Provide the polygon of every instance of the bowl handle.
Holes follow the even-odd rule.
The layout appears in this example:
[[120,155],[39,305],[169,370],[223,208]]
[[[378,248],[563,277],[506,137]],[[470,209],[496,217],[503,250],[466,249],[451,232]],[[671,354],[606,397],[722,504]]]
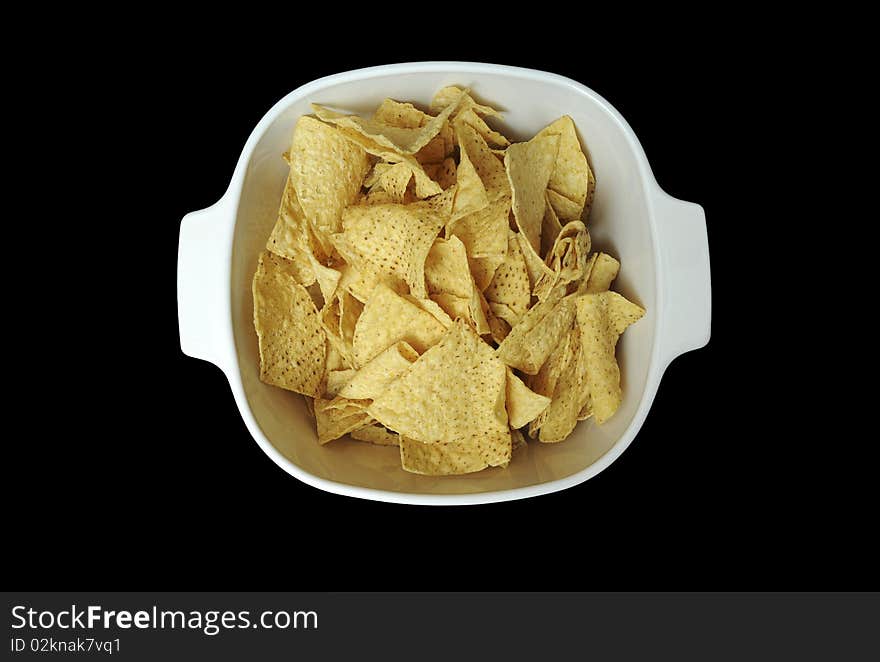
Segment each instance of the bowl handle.
[[662,326],[660,336],[660,354],[664,367],[681,354],[704,346],[709,342],[711,327],[711,287],[708,243],[705,213],[700,205],[676,199],[658,189],[653,199],[658,225],[661,265],[659,272],[662,276]]
[[179,333],[181,350],[189,356],[209,361],[226,371],[226,366],[233,365],[230,289],[231,238],[234,211],[228,201],[227,195],[208,208],[186,214],[181,222],[179,240],[177,282]]

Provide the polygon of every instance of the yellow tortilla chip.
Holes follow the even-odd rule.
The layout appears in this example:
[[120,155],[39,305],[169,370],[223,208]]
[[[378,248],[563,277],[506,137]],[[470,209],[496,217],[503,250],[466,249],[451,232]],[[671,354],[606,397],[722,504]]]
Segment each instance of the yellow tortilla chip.
[[436,238],[425,261],[424,273],[427,290],[429,294],[446,293],[459,297],[470,299],[473,288],[473,281],[470,273],[465,246],[457,237],[453,236],[449,239]]
[[491,338],[496,344],[500,345],[510,332],[511,327],[509,323],[503,319],[497,316],[490,306],[486,312],[487,322],[489,326]]
[[581,206],[558,193],[548,188],[546,194],[547,200],[562,223],[577,220],[583,219],[583,210]]
[[291,165],[290,175],[299,202],[306,217],[320,233],[329,234],[339,231],[343,210],[357,200],[364,179],[370,167],[366,152],[363,148],[346,139],[333,127],[311,117],[303,116],[297,122],[290,151]]
[[422,353],[439,341],[446,331],[446,327],[438,321],[436,317],[392,290],[381,282],[376,287],[367,302],[357,322],[353,339],[354,361],[356,366],[363,366],[390,346],[404,340],[418,352]]
[[416,160],[427,168],[427,165],[441,163],[448,154],[446,143],[446,138],[441,132],[435,136],[423,147],[415,154]]
[[395,127],[406,128],[419,128],[424,126],[433,118],[417,108],[412,104],[404,102],[398,102],[387,97],[373,114],[373,119],[378,122]]
[[457,218],[453,215],[452,220],[447,224],[446,231],[447,236],[453,235],[459,238],[465,246],[469,257],[503,256],[507,253],[508,245],[510,198],[506,196],[501,196],[494,201],[485,205],[478,210]]
[[359,200],[358,204],[363,205],[374,205],[395,203],[394,197],[389,193],[380,187],[377,187],[370,191]]
[[[500,112],[490,106],[478,104],[470,95],[468,91],[456,86],[447,86],[438,91],[433,98],[430,107],[431,113],[439,113],[452,104],[457,103],[458,105],[456,112],[460,112],[469,109],[482,116],[495,116],[500,115]],[[455,117],[454,112],[451,118]]]
[[484,291],[491,283],[497,270],[506,258],[506,254],[499,254],[497,255],[490,255],[483,257],[469,257],[468,260],[472,275],[477,287],[480,291]]
[[308,259],[310,263],[324,301],[328,301],[335,295],[337,287],[341,277],[341,273],[337,270],[331,267],[325,266],[319,262],[310,254],[308,254]]
[[504,163],[512,194],[512,207],[517,226],[537,253],[541,248],[541,234],[544,215],[545,199],[545,192],[556,157],[560,138],[554,134],[539,135],[527,142],[514,144],[507,148]]
[[437,344],[425,352],[402,377],[389,386],[368,408],[368,412],[386,427],[416,441],[433,444],[460,442],[478,450],[487,461],[498,462],[505,456],[509,460],[510,438],[506,408],[506,369],[488,345],[463,321],[457,321]]
[[457,191],[453,205],[452,221],[484,208],[490,202],[484,185],[474,165],[468,155],[466,148],[462,145],[460,151],[460,160],[456,170]]
[[328,396],[332,398],[338,395],[340,390],[352,379],[357,372],[355,369],[344,369],[342,370],[332,370],[327,372],[326,384],[324,390],[324,397]]
[[[556,348],[554,348],[541,368],[535,375],[530,375],[526,381],[531,390],[539,394],[552,398],[555,392],[556,385],[571,356],[569,347],[570,341],[570,333],[566,333]],[[534,439],[546,419],[547,411],[546,409],[529,424],[529,436]]]
[[[541,255],[547,256],[551,251],[562,228],[562,225],[549,199],[545,200],[545,208],[544,217],[542,222],[541,241]],[[545,190],[545,197],[548,195]]]
[[552,277],[552,271],[544,263],[523,233],[517,233],[517,237],[526,265],[529,277],[530,284],[533,289],[542,277],[546,274]]
[[587,200],[592,173],[580,144],[573,121],[569,116],[563,116],[546,127],[536,136],[549,135],[557,135],[559,139],[559,145],[553,169],[547,187],[551,190],[566,198],[576,205],[577,213],[575,218],[565,218],[566,221],[580,219]]
[[494,309],[495,314],[506,319],[511,326],[515,326],[519,320],[527,311],[531,302],[530,284],[526,264],[514,232],[508,230],[508,249],[504,260],[497,269],[491,283],[484,292],[485,298],[489,304],[502,304],[514,314],[512,318],[501,315]]
[[328,341],[341,358],[342,363],[347,369],[354,366],[353,336],[357,321],[363,309],[363,304],[346,291],[342,290],[328,302],[320,312],[320,319]]
[[389,432],[384,426],[376,424],[353,430],[350,434],[351,438],[355,440],[371,443],[375,445],[388,446],[399,446],[399,438],[397,434]]
[[289,174],[284,189],[276,223],[266,245],[266,249],[289,260],[297,282],[307,287],[315,282],[315,275],[311,261],[314,252],[318,252],[320,257],[322,252],[314,239],[307,220],[296,196],[291,177]]
[[480,135],[491,149],[503,149],[509,146],[511,143],[505,136],[489,127],[485,121],[471,107],[464,110],[460,110],[456,115],[455,121],[468,124]]
[[619,272],[620,264],[616,259],[604,253],[600,252],[597,256],[588,276],[581,284],[578,289],[578,293],[597,293],[607,291]]
[[408,185],[413,176],[413,172],[411,166],[405,162],[401,162],[391,166],[382,173],[379,179],[381,186],[389,195],[392,201],[396,203],[403,203],[406,195]]
[[517,314],[506,305],[492,302],[489,305],[492,315],[497,319],[503,320],[507,325],[507,331],[503,334],[505,338],[509,333],[510,329],[518,323],[522,317],[522,315]]
[[345,210],[343,218],[343,233],[334,236],[334,244],[346,261],[353,264],[362,274],[377,270],[389,277],[403,281],[409,286],[411,293],[419,298],[427,298],[424,277],[425,260],[441,228],[445,225],[446,217],[436,211],[433,205],[426,201],[407,205],[394,204],[366,206],[352,206]]
[[615,356],[615,347],[620,334],[628,325],[640,318],[644,311],[613,291],[578,296],[576,300],[577,321],[584,353],[586,383],[597,423],[602,424],[612,416],[619,406],[622,396],[620,384],[620,372]]
[[505,466],[509,461],[513,445],[463,442],[439,443],[423,443],[400,435],[400,447],[401,463],[404,470],[412,473],[435,476],[467,474],[483,470],[490,466]]
[[364,365],[345,385],[338,393],[342,397],[355,400],[374,399],[384,391],[386,387],[410,369],[412,363],[418,359],[418,353],[409,345],[405,342],[398,342],[385,350]]
[[312,108],[316,115],[322,120],[357,132],[380,145],[403,154],[413,155],[425,146],[439,133],[451,114],[458,106],[461,96],[457,100],[452,98],[451,103],[436,116],[432,117],[424,126],[408,128],[390,125],[374,119],[362,118],[356,115],[346,115],[335,112],[316,104],[312,104]]
[[507,370],[506,405],[510,427],[517,429],[526,425],[532,421],[546,409],[551,402],[551,398],[534,392],[526,386],[523,382],[509,367]]
[[431,300],[437,303],[448,315],[452,319],[461,318],[466,320],[470,318],[470,299],[443,292],[430,295]]
[[512,327],[511,331],[497,350],[498,357],[508,365],[531,375],[536,374],[552,351],[572,326],[575,313],[572,297],[561,298],[562,293],[558,287],[545,301],[535,304],[522,318],[519,323]]
[[372,419],[364,410],[364,402],[350,400],[338,397],[330,401],[323,398],[316,398],[314,402],[314,410],[317,426],[318,441],[322,445],[372,423]]
[[326,339],[313,300],[303,286],[296,282],[295,270],[290,261],[265,250],[260,256],[252,287],[254,303],[254,323],[259,342],[260,364],[260,379],[266,383],[313,397],[319,395],[326,358]]
[[453,158],[448,157],[438,164],[425,165],[425,171],[431,179],[437,182],[444,191],[457,182],[457,167]]
[[[462,122],[455,122],[455,131],[458,138],[461,155],[466,155],[480,179],[485,189],[488,201],[491,202],[501,197],[510,195],[510,187],[504,166],[492,153],[483,138],[469,125]],[[461,156],[459,167],[461,169],[466,156]],[[459,172],[459,180],[463,174]]]
[[587,261],[587,255],[591,247],[591,238],[583,223],[579,221],[573,221],[566,224],[559,234],[551,250],[544,261],[550,271],[543,274],[535,285],[533,294],[540,300],[544,300],[554,287],[574,282],[584,277]]
[[551,403],[543,414],[538,439],[544,443],[556,443],[564,440],[571,434],[577,422],[579,412],[589,398],[589,390],[586,383],[585,358],[581,343],[581,334],[579,329],[570,329],[566,352],[567,356],[563,360],[561,370],[557,378]]
[[360,147],[367,153],[376,156],[390,164],[405,162],[412,168],[415,184],[415,191],[418,198],[422,199],[442,192],[441,186],[427,175],[422,166],[413,155],[401,154],[370,139],[351,129],[339,128],[339,133],[342,137]]
[[431,315],[446,329],[450,328],[453,323],[453,319],[445,312],[443,308],[434,301],[430,299],[418,299],[406,294],[402,296],[408,301]]
[[[340,266],[340,280],[337,286],[337,291],[346,291],[364,304],[367,300],[378,282],[384,279],[383,275],[369,265],[361,265],[369,269],[365,272],[362,272],[352,264],[347,263]],[[407,285],[394,279],[388,285],[393,287],[396,285],[399,291],[404,291]]]

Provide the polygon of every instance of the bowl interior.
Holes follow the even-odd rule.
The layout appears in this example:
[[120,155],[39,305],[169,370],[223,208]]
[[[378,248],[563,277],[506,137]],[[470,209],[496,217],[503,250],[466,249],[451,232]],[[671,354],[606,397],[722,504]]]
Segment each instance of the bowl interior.
[[[234,334],[244,392],[253,415],[268,440],[292,462],[315,476],[356,486],[420,494],[459,494],[512,489],[560,479],[584,470],[609,450],[627,429],[640,404],[648,376],[655,323],[655,263],[645,186],[638,167],[639,159],[619,122],[589,94],[565,81],[526,74],[460,69],[412,73],[372,72],[367,77],[320,85],[304,96],[297,95],[260,136],[247,165],[234,233],[231,295]],[[450,83],[469,87],[474,97],[505,111],[502,121],[487,120],[513,140],[527,139],[563,113],[572,116],[597,179],[595,202],[588,224],[595,250],[603,250],[621,260],[621,272],[613,288],[647,309],[647,317],[628,330],[621,339],[617,351],[622,374],[623,403],[613,418],[601,427],[589,420],[579,423],[572,436],[560,444],[531,443],[516,452],[509,466],[460,477],[424,477],[401,470],[397,447],[379,447],[344,438],[320,447],[302,396],[260,383],[256,334],[253,328],[251,282],[257,259],[274,224],[287,171],[282,155],[288,148],[297,117],[311,112],[309,104],[314,102],[368,114],[387,96],[426,107],[436,90]]]

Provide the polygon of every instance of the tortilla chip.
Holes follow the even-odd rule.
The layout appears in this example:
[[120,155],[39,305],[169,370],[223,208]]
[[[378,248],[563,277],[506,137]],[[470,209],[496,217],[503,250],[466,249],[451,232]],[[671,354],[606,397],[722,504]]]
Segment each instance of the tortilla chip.
[[473,108],[468,108],[457,113],[455,121],[461,123],[465,123],[471,126],[484,140],[491,149],[504,149],[512,143],[505,136],[489,127],[487,123],[475,112]]
[[[502,304],[513,313],[512,319],[502,315],[513,327],[527,311],[531,302],[530,284],[526,264],[514,232],[508,230],[508,249],[504,260],[496,270],[491,284],[486,288],[484,295],[489,304]],[[497,316],[499,312],[493,310]]]
[[507,326],[506,330],[503,334],[504,339],[509,333],[511,328],[517,324],[521,320],[522,316],[514,313],[507,305],[493,302],[489,304],[491,314],[498,320],[503,320]]
[[386,285],[380,282],[376,287],[367,302],[357,322],[353,340],[355,367],[363,366],[390,346],[404,340],[418,352],[422,353],[439,341],[446,332],[446,328],[433,315],[392,290]]
[[415,154],[416,160],[427,168],[427,165],[441,163],[448,154],[445,136],[439,133]]
[[389,432],[384,426],[375,424],[354,430],[350,434],[351,438],[355,440],[371,443],[375,445],[388,446],[400,446],[398,434]]
[[514,144],[507,148],[504,163],[512,194],[512,207],[517,226],[526,237],[537,254],[541,248],[541,235],[545,203],[545,192],[555,161],[559,144],[559,137],[553,134],[539,135],[527,142]]
[[352,379],[357,372],[355,369],[345,369],[343,370],[333,370],[327,372],[326,384],[324,390],[324,397],[328,396],[332,398],[338,395],[340,390]]
[[507,373],[506,396],[506,405],[510,427],[518,429],[528,424],[544,411],[551,402],[551,398],[534,392],[526,386],[523,382],[509,367]]
[[528,374],[536,374],[552,351],[572,326],[575,313],[572,297],[562,298],[558,288],[545,301],[535,304],[512,329],[510,333],[497,349],[497,356],[508,365]]
[[641,306],[629,301],[617,292],[607,291],[608,307],[608,315],[611,328],[619,337],[626,329],[644,316],[646,311]]
[[578,293],[597,293],[607,291],[619,272],[620,264],[616,259],[604,253],[599,252],[597,256],[588,276],[581,284],[578,289]]
[[567,355],[563,360],[563,366],[557,378],[552,400],[543,415],[538,440],[544,443],[554,443],[562,441],[570,435],[576,425],[579,413],[589,398],[590,393],[586,383],[585,357],[582,349],[580,329],[575,328],[569,331],[569,340],[566,351]]
[[315,276],[310,259],[315,251],[321,255],[321,251],[310,230],[308,222],[296,196],[290,174],[286,182],[276,223],[266,244],[266,249],[289,260],[296,280],[302,285],[307,287],[315,282]]
[[483,470],[490,466],[504,466],[509,462],[512,447],[504,444],[474,444],[470,442],[433,443],[422,443],[401,435],[400,440],[401,463],[404,470],[412,473],[437,476],[466,474]]
[[406,282],[412,294],[420,298],[427,298],[424,277],[425,260],[441,228],[445,225],[446,217],[439,213],[427,201],[406,205],[393,204],[368,206],[352,206],[345,210],[343,217],[343,233],[334,236],[334,244],[345,259],[363,273],[377,270],[388,277]]
[[[469,109],[473,110],[476,114],[483,116],[495,116],[500,115],[500,112],[489,106],[476,103],[467,90],[454,86],[447,86],[438,91],[434,96],[430,105],[430,109],[432,113],[439,113],[453,103],[459,104],[456,112],[461,112]],[[451,117],[451,119],[455,117],[454,113]]]
[[327,400],[323,398],[316,398],[314,402],[314,410],[317,426],[318,442],[322,445],[369,424],[373,421],[364,408],[365,402],[349,400],[344,398],[337,397],[332,400]]
[[425,261],[424,276],[428,293],[432,294],[441,293],[447,293],[459,297],[470,299],[473,288],[473,281],[469,268],[465,246],[457,237],[453,236],[449,239],[436,238]]
[[456,170],[457,193],[455,197],[451,219],[454,220],[462,217],[484,208],[490,202],[484,185],[474,165],[468,155],[466,148],[462,145],[460,151],[460,160]]
[[457,218],[453,215],[452,220],[447,224],[446,231],[447,237],[453,235],[457,237],[464,243],[469,257],[503,256],[507,253],[508,245],[510,198],[506,196],[501,196],[494,201],[485,205],[481,209]]
[[387,386],[408,371],[412,363],[418,359],[418,353],[409,345],[405,342],[398,342],[388,348],[364,365],[347,383],[339,392],[341,397],[359,400],[374,399],[384,391]]
[[381,186],[389,195],[392,201],[396,203],[403,203],[406,195],[408,185],[413,176],[413,172],[411,166],[405,162],[401,162],[391,166],[382,173],[379,179]]
[[339,128],[339,133],[342,137],[360,147],[367,153],[376,156],[390,164],[405,162],[411,167],[414,176],[416,196],[420,199],[439,194],[442,190],[438,183],[432,180],[425,172],[422,166],[413,155],[401,154],[390,148],[383,146],[351,129]]
[[491,349],[467,324],[459,320],[452,326],[441,340],[420,357],[406,374],[392,384],[368,408],[369,413],[386,427],[414,440],[424,443],[447,443],[460,442],[476,450],[489,463],[499,463],[505,457],[509,459],[510,439],[506,409],[506,369]]
[[296,282],[296,270],[289,260],[265,250],[260,256],[252,285],[254,304],[254,323],[259,342],[260,364],[260,379],[266,383],[313,397],[319,395],[326,357],[326,339],[313,300],[304,287]]
[[553,273],[545,264],[523,233],[517,233],[517,237],[526,265],[532,291],[543,275],[547,274],[552,277]]
[[401,154],[412,155],[417,153],[439,133],[453,111],[457,109],[462,95],[458,94],[458,98],[450,97],[450,104],[436,116],[430,118],[424,126],[407,128],[388,124],[374,119],[367,119],[354,115],[345,115],[330,110],[317,104],[311,104],[314,112],[322,120],[357,132],[380,145],[393,150]]
[[325,365],[325,377],[329,375],[330,372],[339,371],[350,369],[351,365],[346,363],[342,358],[340,354],[332,343],[328,342],[327,347]]
[[318,232],[328,235],[339,231],[343,210],[357,200],[364,179],[370,166],[365,150],[348,140],[332,127],[309,116],[303,116],[297,122],[290,151],[291,163],[291,177],[296,194],[303,211]]
[[[567,332],[560,343],[551,353],[539,371],[528,378],[527,383],[533,392],[552,398],[556,390],[556,386],[572,355],[570,350],[571,334]],[[529,425],[529,436],[534,439],[545,422],[548,409],[544,409]]]
[[565,285],[579,280],[584,277],[587,263],[587,255],[591,247],[591,238],[583,223],[579,221],[573,221],[566,224],[559,234],[551,250],[545,259],[545,263],[552,272],[542,274],[534,288],[534,294],[540,300],[544,300],[552,289],[558,285]]
[[[544,217],[542,222],[541,241],[541,255],[545,256],[551,251],[562,228],[562,225],[553,207],[548,198],[545,202],[545,208]],[[544,195],[547,196],[546,190]]]
[[398,102],[387,97],[373,114],[373,120],[390,126],[404,128],[419,128],[424,126],[433,118],[410,103],[404,103]]
[[536,137],[544,135],[559,135],[559,145],[554,166],[547,187],[572,202],[577,207],[577,214],[575,218],[566,218],[565,220],[577,220],[581,217],[588,196],[590,179],[592,174],[586,158],[580,144],[573,121],[570,116],[562,116],[539,132]]
[[491,283],[497,270],[506,258],[506,254],[500,254],[498,255],[490,255],[483,257],[469,257],[468,260],[472,275],[476,285],[480,291],[484,291]]
[[446,329],[450,328],[453,324],[453,320],[445,310],[434,301],[430,299],[418,299],[409,295],[402,295],[405,299],[431,315]]
[[492,340],[497,344],[502,343],[509,333],[511,328],[510,324],[505,320],[497,316],[490,306],[489,310],[486,311],[486,315]]
[[432,167],[427,165],[425,167],[425,171],[433,180],[437,182],[444,191],[457,182],[457,168],[455,160],[450,157],[446,157],[440,164],[436,164]]
[[577,220],[583,219],[583,210],[579,204],[570,200],[553,190],[547,189],[546,194],[547,200],[562,223]]
[[311,265],[314,275],[314,277],[318,284],[324,301],[328,301],[334,296],[342,274],[336,269],[323,265],[310,254],[308,254],[308,259]]
[[451,319],[461,318],[467,320],[470,318],[470,299],[443,292],[435,293],[429,297],[440,306]]
[[[462,122],[456,122],[454,126],[459,143],[461,159],[459,166],[460,170],[466,157],[473,166],[483,185],[489,202],[496,200],[501,197],[510,195],[510,187],[504,166],[492,153],[483,138],[469,125]],[[459,172],[459,179],[463,174]]]
[[613,291],[578,296],[576,300],[577,321],[583,346],[586,376],[586,383],[597,423],[602,424],[612,416],[621,402],[620,372],[615,356],[615,347],[620,334],[627,326],[641,317],[644,311]]

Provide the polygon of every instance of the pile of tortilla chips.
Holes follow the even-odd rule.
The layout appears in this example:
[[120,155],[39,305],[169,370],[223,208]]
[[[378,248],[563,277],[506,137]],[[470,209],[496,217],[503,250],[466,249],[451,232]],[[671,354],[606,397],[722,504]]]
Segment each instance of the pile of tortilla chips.
[[546,443],[564,441],[578,421],[591,417],[600,425],[613,415],[621,401],[620,373],[615,356],[616,340],[646,311],[609,289],[620,264],[608,254],[593,252],[586,224],[596,183],[570,117],[562,116],[527,142],[513,143],[486,122],[500,112],[476,102],[467,91],[453,86],[439,90],[427,111],[387,98],[369,119],[320,107],[297,122],[287,159],[290,169],[277,219],[253,280],[254,314],[264,382],[306,395],[321,445],[345,435],[372,444],[398,446],[404,470],[427,475],[461,474],[509,464],[513,450],[531,438]]

